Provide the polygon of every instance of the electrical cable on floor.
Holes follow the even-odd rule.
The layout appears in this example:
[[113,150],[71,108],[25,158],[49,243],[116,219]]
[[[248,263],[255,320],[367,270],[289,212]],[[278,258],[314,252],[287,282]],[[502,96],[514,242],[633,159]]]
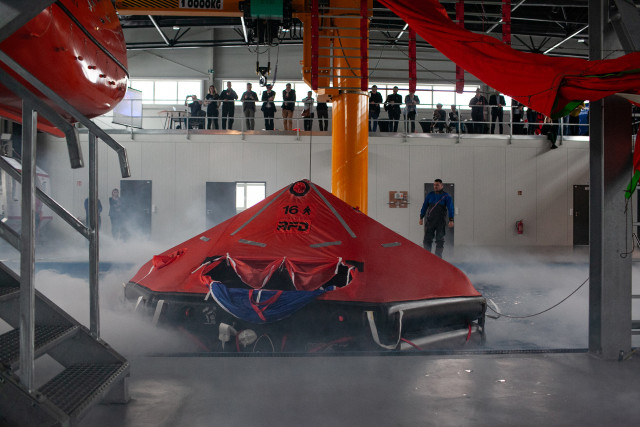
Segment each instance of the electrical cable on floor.
[[546,312],[558,306],[569,298],[585,285],[589,281],[588,277],[585,281],[566,297],[557,303],[550,307],[540,312],[534,314],[522,316],[513,315],[505,314],[501,313],[494,309],[489,305],[487,305],[487,308],[499,315],[509,318],[519,319],[523,319],[532,317],[537,316]]

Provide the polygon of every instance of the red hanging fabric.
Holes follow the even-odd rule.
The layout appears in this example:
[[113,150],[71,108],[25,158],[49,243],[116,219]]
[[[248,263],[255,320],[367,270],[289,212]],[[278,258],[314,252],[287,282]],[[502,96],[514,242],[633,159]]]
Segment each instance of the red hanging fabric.
[[361,66],[361,90],[365,92],[368,90],[368,37],[369,32],[368,29],[368,4],[367,0],[361,0],[360,34],[361,36],[360,42]]
[[319,64],[318,66],[319,44],[319,0],[312,0],[311,23],[311,74],[312,90],[317,91],[318,87],[318,72]]
[[417,57],[416,50],[416,33],[410,26],[408,30],[409,40],[408,50],[409,58],[409,92],[415,92],[416,90],[417,81],[416,58]]
[[502,0],[502,42],[508,45],[511,45],[511,0]]
[[380,0],[384,5],[400,17],[429,43],[462,68],[493,88],[546,115],[555,118],[565,116],[584,100],[595,101],[616,93],[640,94],[640,52],[634,52],[615,59],[592,61],[576,58],[553,57],[517,51],[494,38],[483,34],[476,34],[461,28],[450,20],[446,11],[437,0]]
[[[464,93],[464,69],[458,65],[456,65],[456,92],[460,94]],[[458,0],[456,6],[456,18],[458,26],[464,29],[464,0]]]

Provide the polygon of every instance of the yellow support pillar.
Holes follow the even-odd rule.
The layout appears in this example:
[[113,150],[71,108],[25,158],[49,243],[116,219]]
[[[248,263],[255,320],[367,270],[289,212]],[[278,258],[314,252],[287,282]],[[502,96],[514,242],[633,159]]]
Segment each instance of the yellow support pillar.
[[[367,55],[368,44],[365,52],[361,52],[361,33],[359,29],[361,20],[355,18],[360,16],[361,0],[333,0],[330,7],[343,8],[339,15],[333,18],[334,27],[338,28],[333,39],[333,68],[334,78],[333,87],[341,90],[332,98],[332,193],[347,203],[358,208],[366,214],[368,210],[368,92],[360,90],[361,80],[353,77],[361,76],[361,55]],[[368,14],[369,16],[373,1],[367,0]],[[367,24],[366,37],[368,41],[368,22]],[[354,11],[343,11],[350,8]]]
[[332,111],[332,193],[350,205],[359,208],[362,212],[367,213],[368,207],[368,98],[366,94],[358,93],[347,93],[343,92],[333,98]]

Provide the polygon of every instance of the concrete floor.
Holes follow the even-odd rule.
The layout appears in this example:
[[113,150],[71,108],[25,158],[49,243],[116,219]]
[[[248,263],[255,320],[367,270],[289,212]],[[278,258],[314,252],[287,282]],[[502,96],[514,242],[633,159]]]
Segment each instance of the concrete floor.
[[[138,262],[106,256],[113,266],[101,275],[102,338],[131,361],[130,402],[126,405],[97,405],[82,422],[82,426],[319,426],[490,425],[507,426],[640,424],[640,353],[623,362],[599,360],[585,352],[588,342],[588,283],[554,310],[526,319],[509,318],[487,319],[487,346],[459,353],[324,355],[317,356],[241,357],[206,354],[180,331],[159,329],[121,305],[122,285],[137,269]],[[588,276],[588,248],[456,248],[444,257],[463,270],[481,293],[495,301],[503,313],[526,315],[543,311],[572,293]],[[40,260],[64,264],[61,272],[56,266],[43,264],[36,276],[37,288],[82,322],[88,325],[88,287],[84,272],[75,272],[71,260],[45,255]],[[634,263],[633,294],[640,294],[640,263]],[[633,318],[640,318],[640,300],[633,300]],[[632,346],[640,347],[640,336],[633,337]]]
[[[600,360],[586,353],[587,342],[588,290],[586,285],[558,308],[536,317],[525,319],[501,318],[487,320],[487,343],[484,348],[456,353],[397,355],[338,355],[274,357],[233,357],[191,352],[188,341],[178,345],[160,335],[150,341],[145,353],[116,333],[110,339],[129,356],[132,366],[130,384],[131,402],[127,405],[96,406],[83,422],[84,426],[302,426],[483,426],[487,425],[510,426],[571,425],[594,426],[640,423],[640,353],[622,362]],[[528,314],[543,310],[562,299],[579,286],[588,275],[588,254],[586,249],[524,250],[520,253],[509,248],[467,252],[458,249],[450,255],[450,261],[462,268],[481,292],[496,301],[503,313]],[[634,293],[638,293],[638,284],[634,283]],[[154,351],[161,356],[149,356]]]
[[536,354],[491,354],[380,356],[264,357],[139,357],[131,359],[130,402],[126,405],[97,405],[82,422],[83,426],[448,426],[556,426],[573,425],[590,426],[633,425],[640,422],[640,354],[624,362],[599,360],[585,353],[540,353]]

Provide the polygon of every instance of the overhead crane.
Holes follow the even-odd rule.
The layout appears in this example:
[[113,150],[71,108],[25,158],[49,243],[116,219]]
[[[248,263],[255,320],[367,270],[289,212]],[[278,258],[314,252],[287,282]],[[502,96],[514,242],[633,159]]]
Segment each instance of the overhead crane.
[[368,200],[368,59],[369,21],[372,15],[373,0],[313,0],[309,2],[301,0],[252,0],[248,1],[228,0],[181,0],[177,2],[165,0],[116,0],[115,5],[121,15],[215,16],[238,17],[248,24],[262,29],[258,36],[269,39],[268,30],[275,21],[287,26],[287,20],[294,16],[302,22],[304,28],[302,72],[304,81],[317,93],[320,101],[332,102],[332,193],[362,212],[367,213]]

